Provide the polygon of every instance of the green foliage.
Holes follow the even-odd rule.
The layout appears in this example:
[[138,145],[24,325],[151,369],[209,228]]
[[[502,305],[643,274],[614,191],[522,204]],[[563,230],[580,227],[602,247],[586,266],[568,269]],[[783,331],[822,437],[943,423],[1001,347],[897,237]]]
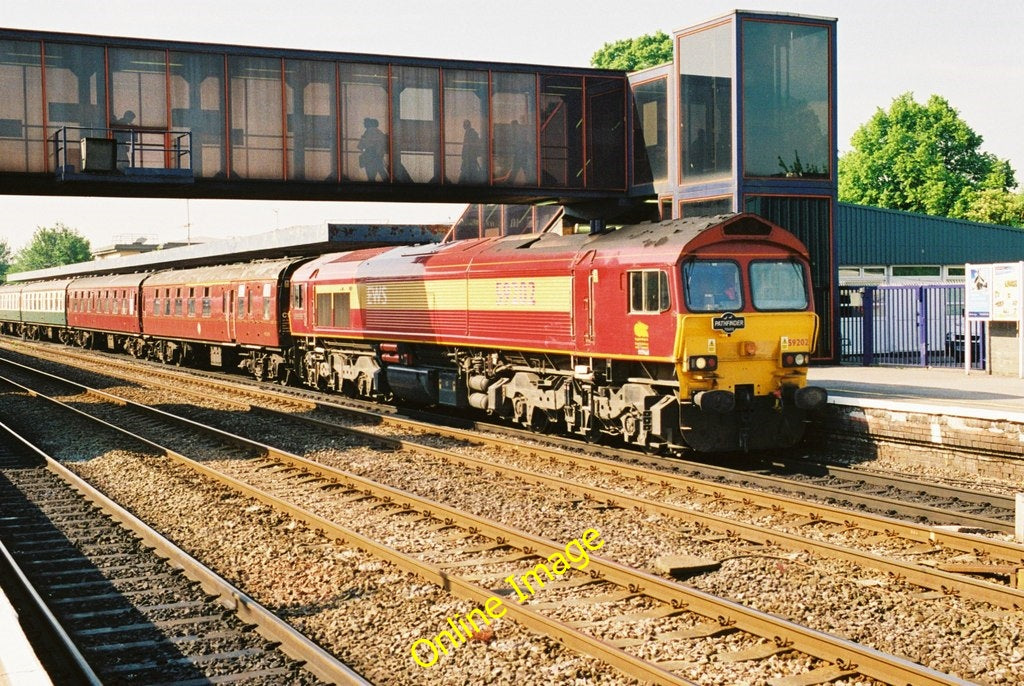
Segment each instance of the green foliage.
[[59,222],[53,228],[39,227],[34,234],[31,242],[16,255],[10,271],[14,272],[29,271],[91,260],[91,250],[89,242],[76,231]]
[[0,282],[3,282],[6,278],[6,274],[10,267],[11,255],[9,244],[5,240],[0,240]]
[[652,34],[647,34],[634,38],[607,43],[591,56],[591,65],[596,68],[618,69],[629,71],[635,71],[673,61],[673,43],[671,37],[660,30]]
[[984,208],[992,205],[994,197],[1010,195],[1009,191],[1017,185],[1014,172],[1009,163],[981,150],[982,138],[967,125],[945,99],[933,94],[924,105],[915,102],[912,93],[905,93],[894,100],[888,112],[879,108],[871,119],[856,131],[851,140],[853,148],[839,160],[839,197],[841,201],[957,218],[998,215]]
[[1024,228],[1024,192],[1015,194],[995,189],[987,189],[971,193],[969,205],[964,213],[963,218],[973,221],[1011,226]]

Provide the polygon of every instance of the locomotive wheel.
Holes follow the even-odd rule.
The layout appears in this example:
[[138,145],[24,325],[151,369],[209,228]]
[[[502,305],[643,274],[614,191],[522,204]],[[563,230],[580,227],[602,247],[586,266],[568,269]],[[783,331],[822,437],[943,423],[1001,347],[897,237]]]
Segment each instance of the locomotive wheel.
[[521,394],[517,394],[512,400],[513,416],[513,421],[522,425],[530,429],[530,423],[528,415],[528,404],[525,396]]
[[640,426],[640,418],[638,412],[634,409],[630,409],[621,416],[620,423],[622,430],[622,436],[625,441],[630,442],[634,441],[639,434]]
[[370,397],[372,393],[372,381],[368,375],[362,372],[357,375],[355,385],[358,396],[365,397]]

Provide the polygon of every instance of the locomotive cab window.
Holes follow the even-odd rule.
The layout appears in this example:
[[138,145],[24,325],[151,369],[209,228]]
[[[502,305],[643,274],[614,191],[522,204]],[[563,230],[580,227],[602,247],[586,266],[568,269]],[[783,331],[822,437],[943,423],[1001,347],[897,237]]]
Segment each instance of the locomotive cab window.
[[808,293],[803,265],[795,260],[777,260],[773,261],[755,261],[750,264],[750,282],[754,308],[759,310],[778,311],[802,311],[808,308]]
[[742,309],[743,306],[739,267],[735,262],[710,260],[691,260],[683,264],[683,281],[687,308],[694,312],[721,312]]
[[668,282],[667,274],[663,271],[658,270],[628,271],[630,313],[655,313],[662,312],[668,309],[670,305]]

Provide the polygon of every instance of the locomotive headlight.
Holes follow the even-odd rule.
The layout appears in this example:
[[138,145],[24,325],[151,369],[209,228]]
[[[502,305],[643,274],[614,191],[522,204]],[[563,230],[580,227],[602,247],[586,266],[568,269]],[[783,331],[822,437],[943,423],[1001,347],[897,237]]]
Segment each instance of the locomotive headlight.
[[782,356],[782,367],[798,367],[807,365],[809,361],[809,353],[784,353]]
[[707,355],[703,356],[690,356],[688,359],[688,370],[693,371],[710,371],[716,369],[718,364],[717,356],[711,355]]

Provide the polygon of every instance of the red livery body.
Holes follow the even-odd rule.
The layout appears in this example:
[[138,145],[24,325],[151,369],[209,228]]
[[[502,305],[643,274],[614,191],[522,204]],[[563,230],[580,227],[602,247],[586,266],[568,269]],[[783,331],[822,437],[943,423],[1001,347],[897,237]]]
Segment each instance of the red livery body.
[[360,397],[479,410],[537,430],[556,430],[592,438],[609,437],[649,448],[690,448],[706,451],[789,446],[802,437],[806,412],[825,403],[825,391],[806,385],[806,368],[817,337],[817,318],[812,309],[807,250],[793,235],[755,215],[743,214],[629,226],[595,235],[547,233],[336,253],[321,256],[33,283],[0,290],[0,323],[6,331],[110,348],[168,362],[224,366],[231,360],[259,378],[299,382]]

